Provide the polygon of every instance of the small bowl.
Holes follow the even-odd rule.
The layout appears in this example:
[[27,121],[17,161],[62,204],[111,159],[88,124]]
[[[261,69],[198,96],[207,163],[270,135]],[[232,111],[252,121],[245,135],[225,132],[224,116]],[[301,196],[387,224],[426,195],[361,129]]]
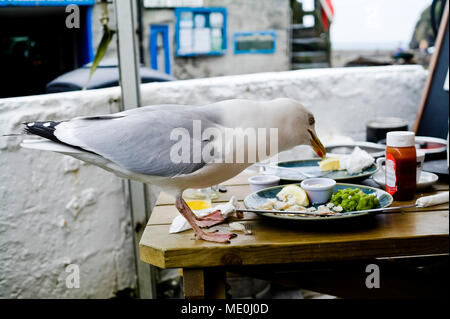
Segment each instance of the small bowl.
[[332,179],[326,178],[311,178],[305,180],[301,183],[301,187],[305,190],[312,205],[313,204],[323,204],[328,202],[332,195],[333,191],[336,181]]
[[280,177],[272,175],[256,175],[258,176],[253,176],[248,179],[252,192],[256,192],[262,189],[278,185],[280,180]]

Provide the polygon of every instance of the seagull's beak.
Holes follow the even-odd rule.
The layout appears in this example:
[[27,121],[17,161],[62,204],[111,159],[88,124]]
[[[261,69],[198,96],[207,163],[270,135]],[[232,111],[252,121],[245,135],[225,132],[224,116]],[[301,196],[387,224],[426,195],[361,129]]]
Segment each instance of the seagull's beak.
[[325,158],[326,154],[326,150],[325,148],[317,136],[314,131],[308,129],[308,131],[311,137],[311,144],[314,150],[319,157],[324,158]]

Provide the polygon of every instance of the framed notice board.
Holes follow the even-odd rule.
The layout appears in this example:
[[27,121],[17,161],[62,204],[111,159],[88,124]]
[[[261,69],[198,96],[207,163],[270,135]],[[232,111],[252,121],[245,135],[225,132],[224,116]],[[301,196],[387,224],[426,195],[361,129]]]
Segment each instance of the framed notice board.
[[253,54],[257,53],[266,54],[273,54],[276,50],[276,42],[277,36],[275,31],[257,31],[255,32],[238,32],[233,34],[234,52],[236,54]]
[[448,74],[449,72],[449,1],[446,1],[444,12],[436,41],[436,50],[430,64],[430,72],[425,87],[415,125],[414,130],[418,136],[428,136],[446,139],[448,132],[449,108]]
[[219,8],[210,7],[206,8],[175,8],[176,21],[175,30],[176,56],[181,57],[188,57],[204,55],[223,55],[227,48],[227,12],[226,8]]

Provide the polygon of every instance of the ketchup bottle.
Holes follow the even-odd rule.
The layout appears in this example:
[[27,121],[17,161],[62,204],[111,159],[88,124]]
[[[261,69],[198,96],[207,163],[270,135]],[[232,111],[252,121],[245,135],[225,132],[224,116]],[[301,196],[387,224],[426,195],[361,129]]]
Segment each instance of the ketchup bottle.
[[400,131],[387,132],[386,145],[386,191],[393,196],[394,200],[401,201],[411,200],[414,198],[416,190],[416,172],[417,168],[415,142],[415,136],[414,132]]

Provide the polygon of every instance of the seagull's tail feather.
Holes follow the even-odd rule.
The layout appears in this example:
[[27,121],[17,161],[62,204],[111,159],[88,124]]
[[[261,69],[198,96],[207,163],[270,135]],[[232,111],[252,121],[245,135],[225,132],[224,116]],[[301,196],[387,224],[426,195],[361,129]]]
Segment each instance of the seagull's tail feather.
[[46,121],[44,122],[27,122],[23,123],[25,126],[25,130],[27,134],[36,135],[48,139],[43,141],[35,140],[24,140],[21,144],[22,147],[27,148],[45,150],[57,152],[62,153],[80,153],[84,152],[93,153],[77,146],[68,144],[59,140],[54,134],[57,125],[62,122],[50,121]]
[[72,147],[66,144],[62,144],[49,140],[37,139],[29,140],[23,140],[20,146],[23,148],[50,151],[71,155],[74,154],[81,154],[87,153],[79,148]]

